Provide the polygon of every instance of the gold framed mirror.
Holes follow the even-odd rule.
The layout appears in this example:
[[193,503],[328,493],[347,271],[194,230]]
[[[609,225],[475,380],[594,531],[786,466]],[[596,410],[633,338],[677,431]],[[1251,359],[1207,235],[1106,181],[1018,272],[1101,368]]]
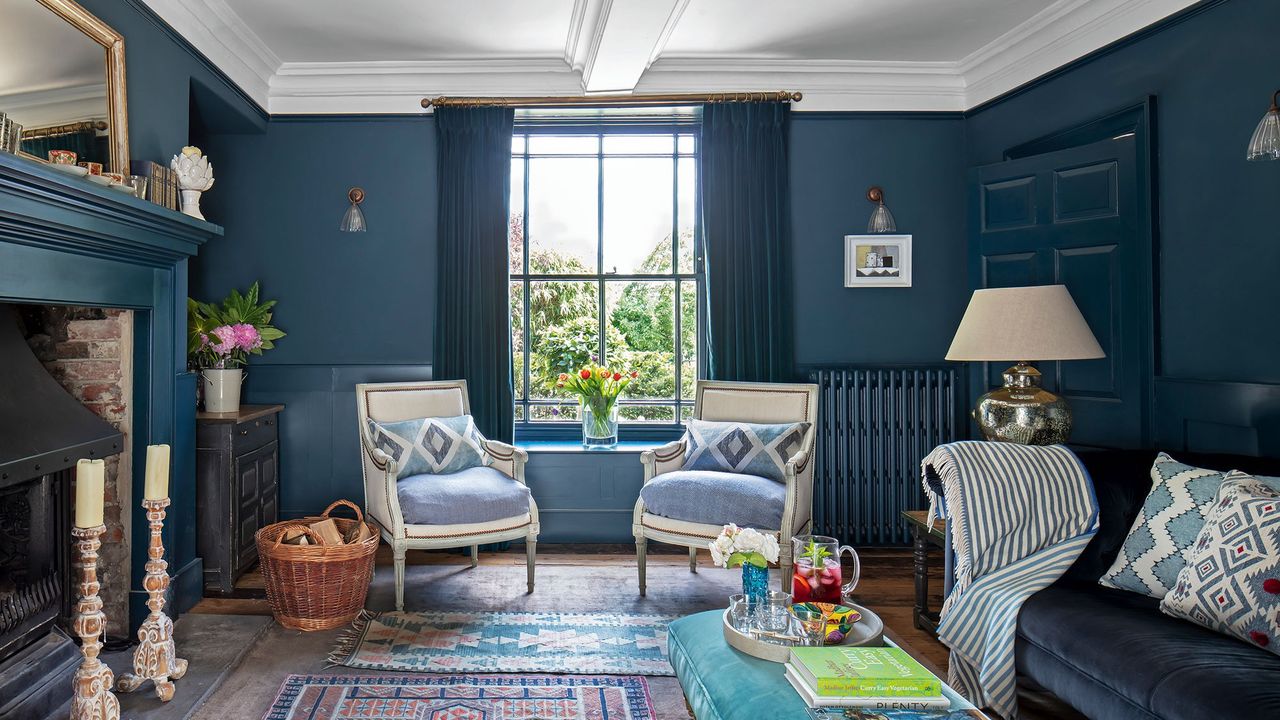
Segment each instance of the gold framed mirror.
[[17,153],[47,163],[49,150],[67,149],[76,152],[79,160],[101,163],[105,171],[130,174],[124,41],[122,35],[72,0],[0,0],[0,110],[11,122],[22,126]]

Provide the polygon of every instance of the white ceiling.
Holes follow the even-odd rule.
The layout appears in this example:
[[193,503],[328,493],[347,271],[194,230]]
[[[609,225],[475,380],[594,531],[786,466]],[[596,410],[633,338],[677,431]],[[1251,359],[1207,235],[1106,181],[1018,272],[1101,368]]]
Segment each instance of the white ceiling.
[[148,0],[147,4],[272,113],[419,113],[421,97],[440,95],[578,95],[621,92],[791,90],[806,94],[796,110],[953,111],[969,109],[1197,2],[1191,0],[674,0]]

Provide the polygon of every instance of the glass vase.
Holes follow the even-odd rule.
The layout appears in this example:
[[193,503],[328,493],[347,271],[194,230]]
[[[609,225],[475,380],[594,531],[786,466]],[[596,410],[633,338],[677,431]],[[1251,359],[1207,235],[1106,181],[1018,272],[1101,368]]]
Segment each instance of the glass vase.
[[767,597],[769,582],[769,571],[767,567],[762,567],[749,563],[742,563],[742,591],[750,599],[757,602],[762,602]]
[[615,447],[618,441],[618,407],[616,403],[603,404],[592,401],[581,403],[581,416],[583,440],[584,447],[591,449],[605,449]]

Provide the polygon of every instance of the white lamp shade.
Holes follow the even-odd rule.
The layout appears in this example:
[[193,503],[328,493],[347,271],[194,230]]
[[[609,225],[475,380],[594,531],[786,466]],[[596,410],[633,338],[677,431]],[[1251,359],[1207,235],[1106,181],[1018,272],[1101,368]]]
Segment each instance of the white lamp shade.
[[975,290],[946,356],[948,361],[1019,361],[1095,359],[1106,356],[1065,286],[1061,285],[983,289]]

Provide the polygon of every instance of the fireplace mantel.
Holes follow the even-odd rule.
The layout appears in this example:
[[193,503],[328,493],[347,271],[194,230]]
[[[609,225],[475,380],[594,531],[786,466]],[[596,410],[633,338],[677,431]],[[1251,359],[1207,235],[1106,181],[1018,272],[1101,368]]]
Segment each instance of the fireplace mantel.
[[[194,537],[196,503],[194,477],[195,377],[186,371],[186,308],[188,262],[206,241],[223,234],[220,227],[61,173],[42,164],[0,152],[0,302],[77,305],[135,310],[132,455],[143,459],[147,444],[168,443],[173,447],[172,503],[164,532],[174,612],[183,612],[201,598],[203,575]],[[147,525],[143,512],[132,512],[130,627],[135,629],[147,612],[142,584],[146,552]],[[144,462],[132,463],[132,492],[135,499],[143,497]]]

